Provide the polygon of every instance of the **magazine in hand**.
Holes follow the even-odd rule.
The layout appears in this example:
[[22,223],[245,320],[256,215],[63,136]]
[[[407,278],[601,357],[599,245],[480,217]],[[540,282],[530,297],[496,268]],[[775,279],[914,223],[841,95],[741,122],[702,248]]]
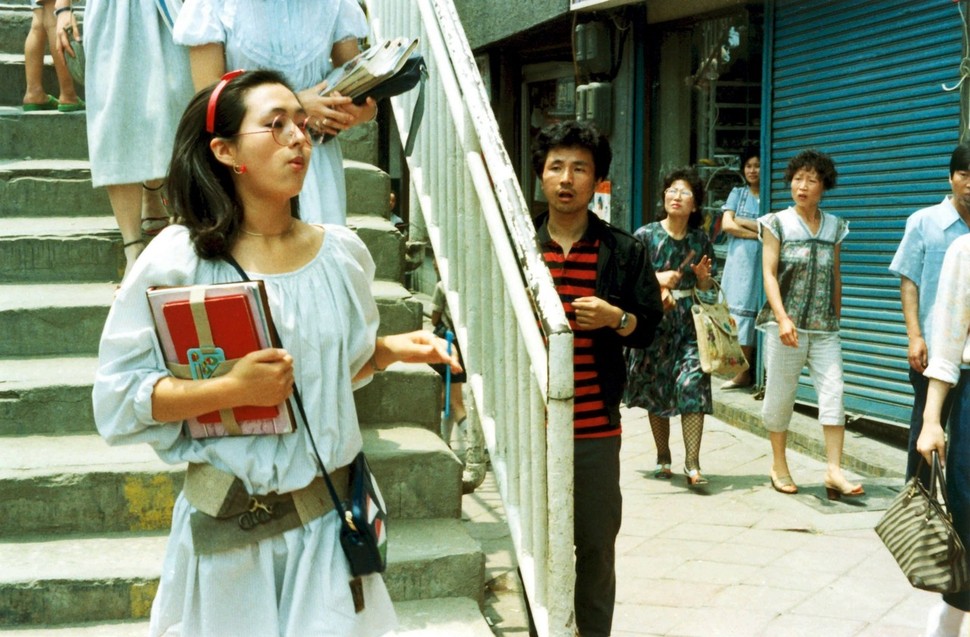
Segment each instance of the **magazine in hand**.
[[395,76],[405,65],[418,44],[418,38],[395,38],[369,48],[335,69],[325,78],[327,85],[321,95],[327,95],[334,91],[356,100],[364,98],[379,85]]
[[[232,283],[178,287],[161,287],[148,289],[148,298],[167,368],[179,379],[208,379],[226,374],[239,359],[253,351],[275,346],[270,325],[272,321],[262,280]],[[267,407],[245,406],[205,414],[186,420],[189,433],[193,439],[234,435],[263,435],[293,432],[297,426],[287,400],[279,405]]]

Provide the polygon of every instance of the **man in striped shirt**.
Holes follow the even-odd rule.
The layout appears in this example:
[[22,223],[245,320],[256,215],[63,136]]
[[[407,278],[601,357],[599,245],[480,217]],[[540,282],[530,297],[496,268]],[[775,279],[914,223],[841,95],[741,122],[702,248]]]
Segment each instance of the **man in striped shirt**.
[[615,539],[620,527],[622,502],[619,485],[620,402],[627,376],[621,348],[625,346],[642,348],[649,344],[663,312],[657,279],[640,243],[628,233],[606,223],[588,210],[596,185],[608,175],[612,155],[608,140],[589,123],[568,121],[553,125],[539,132],[532,157],[549,209],[535,220],[542,251],[574,333],[574,524],[576,560],[576,623],[582,637],[606,637],[610,635],[615,595]]

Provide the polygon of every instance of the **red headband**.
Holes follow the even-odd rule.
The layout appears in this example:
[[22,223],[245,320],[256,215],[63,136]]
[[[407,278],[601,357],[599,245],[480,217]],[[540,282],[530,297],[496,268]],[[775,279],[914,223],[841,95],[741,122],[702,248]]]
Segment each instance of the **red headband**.
[[224,74],[210,96],[207,107],[206,122],[206,131],[212,135],[215,131],[215,114],[217,101],[221,93],[227,84],[233,79],[245,72],[241,69],[228,72]]

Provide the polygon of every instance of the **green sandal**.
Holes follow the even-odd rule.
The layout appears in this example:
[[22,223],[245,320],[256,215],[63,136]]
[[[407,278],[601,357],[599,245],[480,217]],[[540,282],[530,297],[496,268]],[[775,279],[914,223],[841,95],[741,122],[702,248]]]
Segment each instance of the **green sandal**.
[[58,100],[48,93],[46,102],[38,103],[24,103],[22,106],[24,112],[46,111],[53,110],[58,110],[61,106]]
[[86,103],[82,99],[78,98],[78,103],[58,103],[57,110],[62,113],[66,113],[79,112],[84,111],[86,107]]

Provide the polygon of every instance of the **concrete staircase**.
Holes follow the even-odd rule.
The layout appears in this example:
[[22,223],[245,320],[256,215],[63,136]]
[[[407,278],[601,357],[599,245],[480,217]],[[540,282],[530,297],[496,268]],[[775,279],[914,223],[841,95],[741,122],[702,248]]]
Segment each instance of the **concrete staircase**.
[[[0,555],[0,635],[128,636],[146,634],[148,613],[157,587],[174,498],[181,488],[184,467],[164,465],[147,446],[109,448],[96,433],[92,417],[91,394],[98,340],[123,264],[120,240],[105,193],[90,186],[84,114],[22,113],[23,68],[22,47],[30,17],[25,7],[0,4]],[[484,637],[492,634],[482,616],[484,555],[461,526],[461,464],[438,436],[440,379],[427,366],[396,364],[355,395],[368,455],[387,499],[391,515],[389,565],[385,578],[400,617],[400,634]],[[418,329],[422,322],[421,306],[402,285],[405,240],[387,219],[389,178],[373,166],[377,159],[376,125],[349,134],[344,144],[352,226],[368,245],[377,263],[379,280],[372,287],[380,308],[382,334]],[[48,69],[48,89],[57,86]]]

